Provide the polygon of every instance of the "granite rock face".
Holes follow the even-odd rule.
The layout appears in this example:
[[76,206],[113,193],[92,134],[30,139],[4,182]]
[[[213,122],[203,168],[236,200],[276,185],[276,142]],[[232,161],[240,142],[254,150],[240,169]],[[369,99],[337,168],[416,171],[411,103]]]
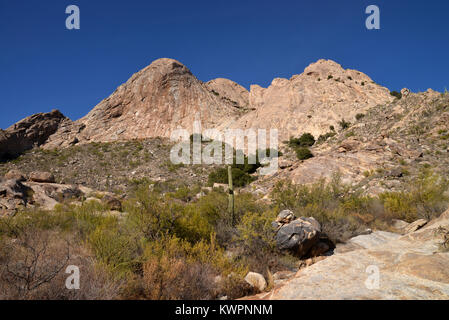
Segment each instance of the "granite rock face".
[[256,85],[251,86],[249,100],[249,104],[253,111],[242,116],[232,127],[245,129],[249,128],[278,129],[281,140],[285,140],[292,136],[297,136],[308,131],[317,137],[328,132],[331,125],[338,127],[338,122],[343,119],[352,120],[355,115],[379,104],[383,104],[393,100],[388,89],[375,83],[366,75],[355,70],[345,70],[336,62],[329,60],[319,60],[306,68],[302,74],[293,76],[289,79],[276,78],[267,89]]
[[43,145],[51,135],[57,131],[62,122],[70,120],[64,116],[59,110],[54,110],[48,113],[40,113],[26,118],[22,120],[5,130],[0,130],[0,160],[3,160],[16,157],[25,151],[37,146]]
[[[194,120],[200,120],[203,128],[213,128],[237,118],[241,112],[230,99],[227,100],[213,93],[209,87],[194,76],[187,67],[175,60],[164,58],[155,61],[150,65],[132,76],[126,83],[118,87],[113,94],[101,102],[90,112],[86,116],[74,123],[66,126],[57,132],[46,145],[47,148],[67,146],[71,143],[122,141],[126,140],[157,137],[170,137],[171,133],[179,127],[187,130],[192,134]],[[213,84],[209,85],[216,88]]]

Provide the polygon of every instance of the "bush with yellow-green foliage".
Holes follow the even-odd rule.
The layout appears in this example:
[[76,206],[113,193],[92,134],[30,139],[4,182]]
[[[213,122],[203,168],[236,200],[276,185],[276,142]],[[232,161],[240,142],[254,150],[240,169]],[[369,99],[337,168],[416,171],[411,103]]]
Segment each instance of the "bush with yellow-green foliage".
[[[113,216],[104,204],[98,201],[86,201],[79,205],[60,204],[51,212],[36,210],[20,212],[14,216],[0,219],[0,274],[5,272],[4,266],[9,264],[19,270],[19,257],[11,254],[11,243],[22,243],[20,239],[29,230],[33,230],[37,240],[50,232],[58,239],[71,239],[81,256],[85,256],[84,263],[92,278],[100,269],[104,276],[98,285],[105,286],[103,297],[101,290],[90,291],[88,297],[99,299],[107,297],[130,299],[212,299],[223,293],[232,299],[253,293],[243,279],[247,271],[259,272],[268,277],[276,271],[294,269],[297,259],[277,250],[274,240],[274,230],[271,224],[280,210],[291,209],[297,216],[314,217],[321,223],[323,231],[335,243],[359,234],[367,228],[387,228],[391,219],[396,218],[412,221],[418,218],[435,218],[446,209],[449,202],[447,191],[449,181],[426,170],[416,180],[411,182],[408,189],[401,192],[384,193],[378,196],[367,196],[342,183],[337,175],[329,183],[323,180],[311,185],[295,185],[287,181],[281,181],[273,188],[271,205],[261,202],[252,194],[241,192],[235,196],[235,221],[228,214],[228,194],[219,190],[212,190],[198,200],[191,195],[199,189],[189,191],[184,185],[156,184],[146,181],[139,182],[123,204],[124,212]],[[53,286],[52,282],[26,293],[29,298],[44,297]],[[0,282],[0,288],[11,288],[11,283]],[[44,265],[51,265],[51,256],[43,261]],[[4,298],[17,297],[15,293]],[[54,279],[63,276],[59,273]]]
[[277,184],[272,193],[274,204],[280,208],[293,210],[297,216],[314,217],[321,223],[323,231],[335,242],[344,241],[358,234],[367,227],[378,228],[387,228],[392,219],[402,219],[408,222],[412,222],[420,218],[431,219],[437,217],[446,210],[449,203],[449,197],[448,192],[449,184],[446,178],[433,174],[430,170],[425,170],[415,180],[411,182],[406,190],[399,192],[386,192],[376,196],[366,196],[360,191],[355,191],[349,186],[342,184],[337,174],[328,184],[323,180],[311,185],[295,185],[287,181],[282,181]]

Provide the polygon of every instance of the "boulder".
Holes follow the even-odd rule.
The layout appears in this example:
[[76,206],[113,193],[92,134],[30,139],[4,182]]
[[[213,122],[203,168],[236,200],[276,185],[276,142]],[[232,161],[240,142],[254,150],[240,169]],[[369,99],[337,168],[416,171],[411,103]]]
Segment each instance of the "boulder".
[[55,183],[55,178],[53,174],[48,172],[32,172],[29,177],[31,181],[35,182],[44,183]]
[[44,144],[51,135],[56,132],[62,122],[70,120],[57,110],[54,110],[48,113],[41,113],[33,115],[22,120],[5,130],[0,130],[0,159],[8,159],[16,157],[25,151],[34,147]]
[[26,181],[26,176],[19,171],[14,169],[7,172],[4,177],[7,180],[15,180],[22,181],[20,182]]
[[253,272],[250,272],[246,275],[245,280],[247,283],[261,292],[263,292],[266,288],[267,287],[267,283],[265,279],[261,274]]
[[109,195],[105,195],[102,200],[106,204],[109,209],[109,210],[116,211],[122,211],[122,205],[121,201],[117,198],[113,196]]
[[420,219],[410,224],[403,229],[403,233],[406,234],[414,232],[420,229],[428,223],[428,221],[424,219]]
[[280,212],[276,219],[276,222],[282,225],[287,224],[296,219],[295,215],[294,214],[291,210],[284,210]]
[[10,215],[15,213],[18,208],[25,206],[28,200],[30,193],[30,189],[24,185],[18,180],[13,180],[5,180],[0,182],[0,216],[5,215]]
[[280,250],[288,250],[299,257],[305,256],[312,247],[319,241],[321,230],[320,224],[313,218],[300,218],[293,221],[288,224],[281,226],[277,232],[275,237],[277,245]]

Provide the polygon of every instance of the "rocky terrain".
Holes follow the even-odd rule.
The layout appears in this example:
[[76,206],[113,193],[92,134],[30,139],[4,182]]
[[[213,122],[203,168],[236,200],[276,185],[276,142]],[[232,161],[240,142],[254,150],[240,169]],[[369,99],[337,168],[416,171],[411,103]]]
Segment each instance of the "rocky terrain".
[[[408,90],[393,92],[373,82],[367,75],[355,70],[346,70],[331,60],[320,60],[289,79],[275,79],[267,89],[253,84],[249,91],[231,80],[219,78],[203,83],[178,61],[164,58],[139,71],[81,119],[73,122],[57,110],[31,116],[0,132],[0,248],[11,248],[0,252],[0,273],[5,272],[3,260],[20,269],[22,258],[10,253],[27,251],[29,240],[23,230],[33,230],[39,239],[52,225],[55,233],[77,238],[80,251],[89,254],[113,275],[108,286],[122,288],[107,297],[157,299],[233,299],[248,296],[252,299],[449,299],[448,252],[449,212],[442,213],[449,205],[448,183],[449,169],[449,94],[432,91],[413,93]],[[279,170],[268,176],[260,175],[260,167],[233,166],[235,193],[236,208],[231,217],[228,211],[227,169],[218,165],[175,165],[170,160],[170,151],[174,143],[169,138],[174,129],[183,128],[191,132],[194,120],[201,120],[203,128],[279,129]],[[366,283],[370,265],[380,270],[380,287],[372,290]],[[0,278],[0,286],[10,286],[15,280]],[[24,249],[13,249],[23,241]],[[31,290],[27,294],[41,297]],[[126,285],[117,283],[126,278]]]
[[[376,232],[370,235],[363,235],[352,239],[346,244],[337,247],[335,254],[307,268],[301,270],[289,280],[282,281],[273,291],[256,296],[250,299],[311,300],[367,300],[440,299],[449,299],[449,256],[448,247],[442,247],[444,240],[444,234],[449,232],[449,210],[421,229],[403,235],[396,233]],[[379,282],[371,282],[373,270],[378,270]]]

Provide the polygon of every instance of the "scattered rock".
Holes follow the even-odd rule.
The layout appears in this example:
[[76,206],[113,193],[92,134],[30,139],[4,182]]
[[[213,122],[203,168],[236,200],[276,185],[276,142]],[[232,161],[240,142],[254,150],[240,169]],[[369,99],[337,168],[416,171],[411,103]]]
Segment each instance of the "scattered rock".
[[32,172],[29,177],[31,181],[35,182],[44,183],[55,183],[55,178],[53,174],[48,172]]
[[261,274],[252,272],[250,272],[246,275],[245,280],[245,281],[253,287],[262,292],[266,289],[267,285],[267,283],[265,279]]
[[20,181],[22,182],[27,180],[25,176],[22,172],[12,169],[14,170],[11,170],[5,174],[5,179],[8,180],[15,180]]
[[108,206],[109,210],[116,211],[122,211],[122,202],[117,198],[110,195],[105,195],[102,200]]
[[13,214],[22,207],[25,207],[31,195],[30,189],[24,185],[22,183],[20,180],[12,180],[8,180],[0,181],[0,216],[5,215],[9,215]]

